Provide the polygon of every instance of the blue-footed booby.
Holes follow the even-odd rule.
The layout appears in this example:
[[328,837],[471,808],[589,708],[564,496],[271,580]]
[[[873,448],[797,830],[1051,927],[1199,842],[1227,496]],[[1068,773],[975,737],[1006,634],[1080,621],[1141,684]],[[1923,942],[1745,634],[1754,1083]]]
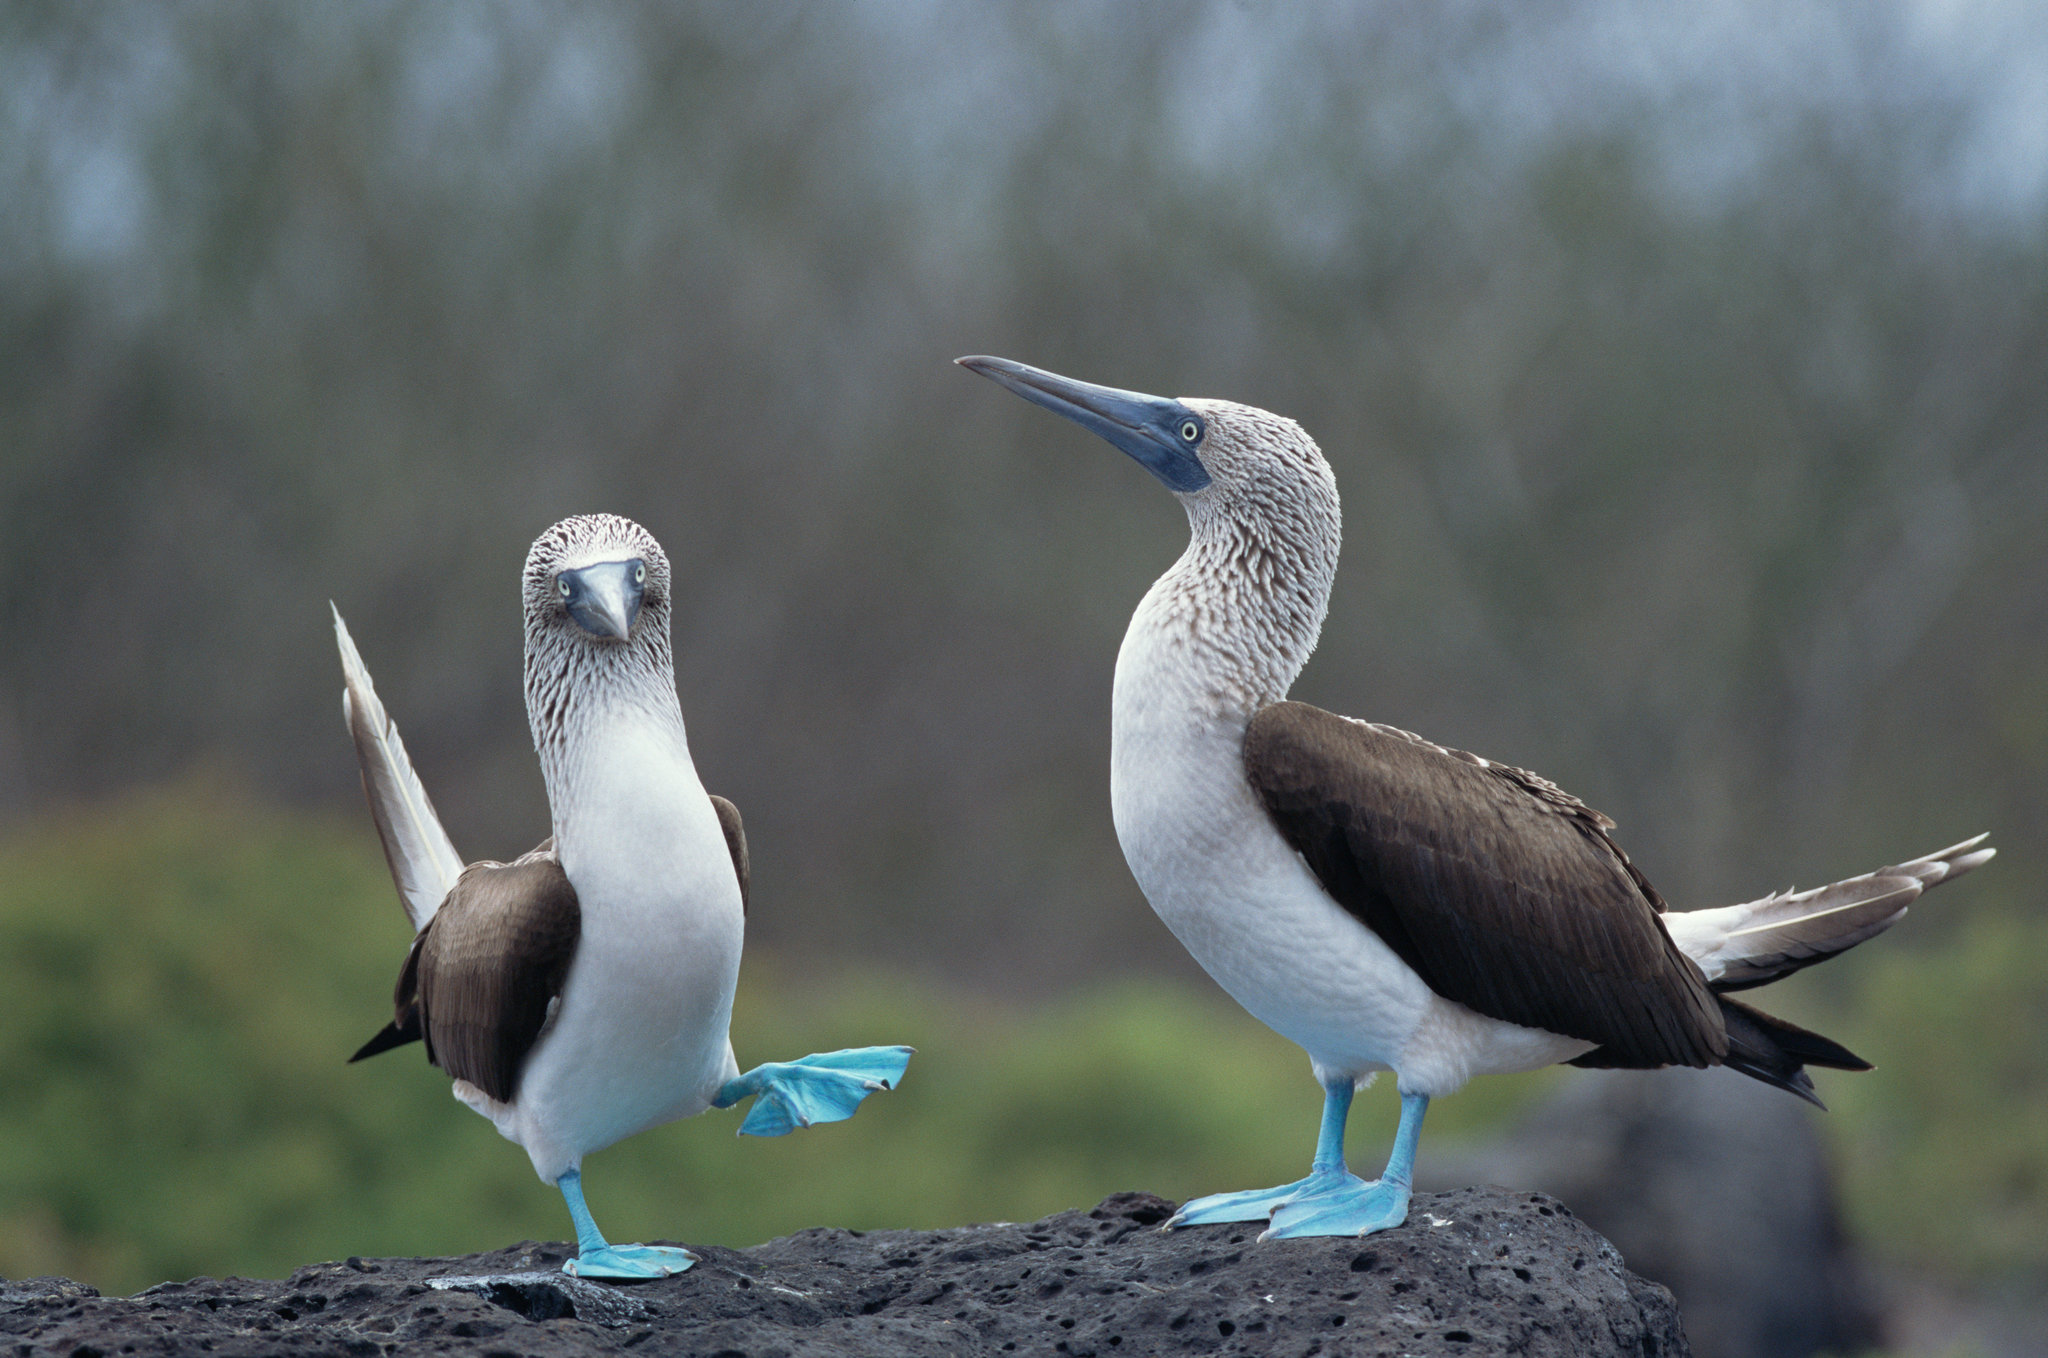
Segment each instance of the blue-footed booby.
[[706,793],[691,760],[673,674],[670,565],[657,541],[637,523],[608,514],[558,522],[534,543],[524,565],[525,701],[551,807],[553,836],[513,863],[463,863],[442,826],[338,612],[333,616],[345,677],[343,707],[384,851],[416,936],[395,988],[395,1019],[352,1056],[353,1061],[420,1039],[430,1061],[453,1077],[455,1095],[527,1150],[539,1178],[560,1188],[576,1228],[578,1254],[563,1269],[582,1278],[650,1278],[687,1270],[696,1257],[682,1248],[607,1243],[588,1212],[579,1180],[582,1157],[642,1130],[758,1095],[739,1132],[767,1136],[849,1117],[868,1094],[899,1082],[912,1051],[905,1046],[841,1050],[739,1072],[728,1033],[742,946],[750,872],[740,814],[730,801]]
[[[1093,431],[1146,467],[1182,501],[1191,526],[1190,546],[1139,603],[1117,658],[1113,688],[1111,785],[1114,826],[1131,870],[1156,913],[1214,979],[1253,1015],[1306,1050],[1326,1100],[1310,1176],[1275,1189],[1219,1194],[1189,1202],[1166,1225],[1268,1220],[1265,1237],[1369,1234],[1405,1220],[1417,1140],[1426,1106],[1477,1076],[1556,1064],[1639,1068],[1724,1065],[1819,1104],[1805,1065],[1863,1071],[1868,1065],[1838,1044],[1742,1004],[1729,993],[1776,980],[1883,932],[1922,891],[1990,859],[1981,835],[1938,853],[1821,888],[1715,909],[1674,912],[1608,834],[1615,823],[1538,775],[1286,698],[1319,638],[1338,561],[1341,517],[1334,476],[1314,441],[1293,421],[1231,401],[1153,396],[1084,383],[997,357],[963,357],[958,363]],[[1368,1183],[1346,1170],[1342,1143],[1353,1092],[1384,1070],[1396,1074],[1402,1114],[1384,1174]]]

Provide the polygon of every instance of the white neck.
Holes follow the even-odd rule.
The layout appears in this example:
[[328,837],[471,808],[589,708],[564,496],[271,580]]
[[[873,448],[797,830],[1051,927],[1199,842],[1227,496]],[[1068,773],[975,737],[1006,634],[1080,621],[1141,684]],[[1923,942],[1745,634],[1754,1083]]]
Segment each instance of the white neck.
[[657,654],[583,648],[571,651],[543,646],[530,650],[527,671],[528,709],[548,793],[557,850],[579,892],[621,876],[652,885],[685,869],[702,845],[695,845],[710,808],[693,765],[666,649]]
[[1337,558],[1337,532],[1334,516],[1315,533],[1277,532],[1262,517],[1234,515],[1227,504],[1189,498],[1191,542],[1181,557],[1147,592],[1133,616],[1117,659],[1113,728],[1118,733],[1156,727],[1159,723],[1234,726],[1238,732],[1260,708],[1283,699],[1314,649],[1325,616]]

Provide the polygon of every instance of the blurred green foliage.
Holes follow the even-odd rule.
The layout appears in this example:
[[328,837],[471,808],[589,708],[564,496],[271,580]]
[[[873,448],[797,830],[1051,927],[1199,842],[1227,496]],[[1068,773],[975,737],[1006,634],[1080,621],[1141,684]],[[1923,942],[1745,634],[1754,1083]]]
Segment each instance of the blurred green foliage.
[[1823,1120],[1843,1171],[1848,1212],[1854,1232],[1900,1263],[1938,1262],[1946,1271],[2002,1283],[2048,1285],[2048,1012],[2048,990],[2041,981],[2041,959],[2048,954],[2048,922],[2037,911],[2024,914],[1970,912],[1937,944],[1914,951],[1874,949],[1857,970],[1845,1004],[1821,1026],[1877,1060],[1882,1077],[1832,1081],[1828,1097],[1836,1115]]
[[[567,1214],[518,1149],[457,1103],[415,1047],[351,1067],[345,1056],[384,1020],[406,932],[369,825],[264,809],[215,777],[28,824],[0,845],[0,1276],[62,1273],[117,1292],[198,1274],[279,1275],[303,1263],[353,1254],[451,1254],[567,1235]],[[596,1215],[614,1238],[744,1244],[813,1225],[931,1226],[1034,1217],[1136,1187],[1175,1196],[1286,1180],[1305,1167],[1320,1100],[1301,1053],[1221,1000],[1154,984],[1121,985],[1031,1013],[870,973],[830,979],[784,972],[755,955],[743,974],[734,1040],[743,1064],[865,1042],[908,1041],[921,1048],[902,1090],[869,1103],[853,1122],[776,1140],[736,1139],[736,1115],[716,1113],[640,1136],[592,1158],[586,1182]],[[1433,1132],[1493,1122],[1536,1084],[1492,1081],[1443,1108]],[[1384,1089],[1369,1097],[1355,1121],[1360,1164],[1376,1159],[1394,1116]]]

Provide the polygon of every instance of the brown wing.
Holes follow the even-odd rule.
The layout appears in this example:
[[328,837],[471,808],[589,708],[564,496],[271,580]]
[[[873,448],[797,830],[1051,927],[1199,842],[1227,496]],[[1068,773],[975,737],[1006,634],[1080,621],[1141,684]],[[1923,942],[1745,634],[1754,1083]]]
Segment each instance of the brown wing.
[[395,995],[400,1018],[392,1027],[402,1031],[410,1008],[414,1033],[424,1037],[430,1061],[502,1102],[515,1097],[525,1060],[546,1023],[551,1002],[559,995],[580,938],[580,910],[573,887],[555,858],[532,853],[515,864],[480,863],[469,866],[416,941]]
[[1664,903],[1607,834],[1612,822],[1536,775],[1447,750],[1391,728],[1353,721],[1290,701],[1262,709],[1251,722],[1245,741],[1246,775],[1279,829],[1338,903],[1373,930],[1438,994],[1494,1018],[1600,1043],[1581,1064],[1640,1066],[1714,1064],[1728,1045],[1718,1006],[1697,968],[1676,949],[1656,917]]
[[710,800],[715,810],[731,856],[741,894],[744,914],[747,906],[750,886],[750,861],[740,814],[735,804],[720,796],[710,793]]

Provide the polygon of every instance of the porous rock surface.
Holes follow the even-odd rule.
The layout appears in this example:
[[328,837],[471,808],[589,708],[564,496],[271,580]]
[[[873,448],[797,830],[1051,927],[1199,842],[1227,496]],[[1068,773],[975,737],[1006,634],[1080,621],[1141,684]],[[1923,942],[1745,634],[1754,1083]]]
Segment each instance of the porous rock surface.
[[814,1229],[741,1251],[710,1246],[686,1275],[628,1287],[581,1282],[558,1272],[568,1247],[540,1243],[452,1259],[359,1259],[305,1267],[283,1281],[197,1279],[112,1299],[61,1278],[0,1284],[0,1354],[111,1358],[117,1355],[333,1355],[360,1358],[424,1352],[498,1358],[623,1352],[758,1358],[1032,1354],[1128,1358],[1152,1354],[1365,1355],[1667,1358],[1688,1353],[1670,1293],[1628,1272],[1616,1250],[1552,1199],[1532,1193],[1471,1189],[1416,1197],[1406,1225],[1369,1238],[1256,1242],[1252,1226],[1157,1231],[1173,1204],[1146,1194],[1116,1194],[1090,1212],[1068,1211],[1034,1223],[973,1226],[929,1232]]
[[[1427,1188],[1482,1182],[1542,1191],[1570,1202],[1585,1222],[1620,1248],[1633,1268],[1673,1290],[1697,1358],[1807,1358],[1819,1354],[1855,1354],[1881,1347],[1880,1296],[1846,1234],[1814,1108],[1732,1070],[1677,1070],[1655,1073],[1615,1070],[1577,1073],[1497,1140],[1483,1147],[1433,1146],[1417,1178]],[[2048,1352],[2037,1344],[2016,1350],[2030,1355]],[[1970,1345],[1935,1343],[1936,1350]]]

